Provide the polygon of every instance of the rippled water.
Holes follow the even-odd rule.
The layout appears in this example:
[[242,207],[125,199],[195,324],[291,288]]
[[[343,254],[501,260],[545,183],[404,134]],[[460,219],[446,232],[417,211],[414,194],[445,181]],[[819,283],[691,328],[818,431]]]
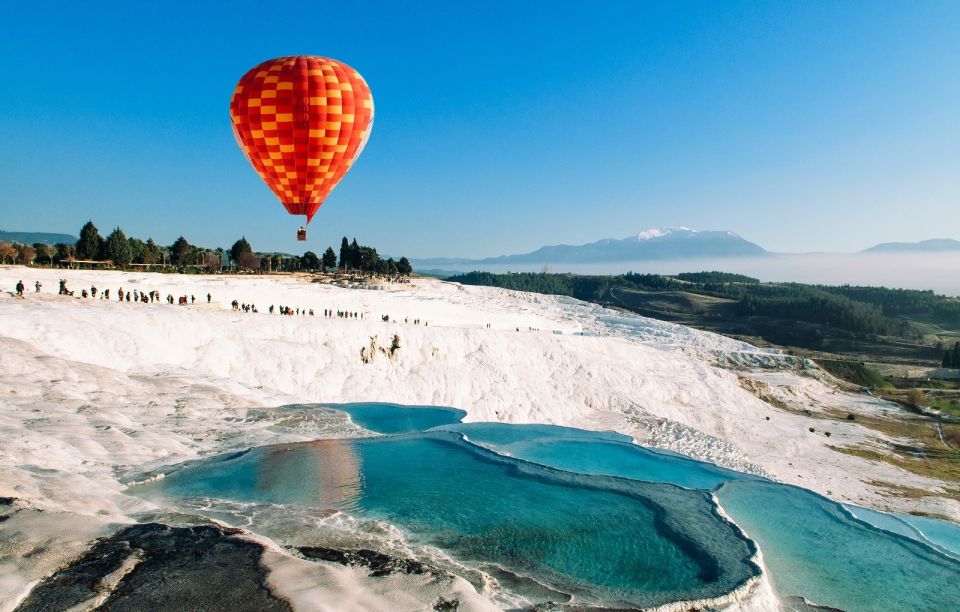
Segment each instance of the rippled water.
[[209,497],[245,503],[265,503],[314,508],[319,515],[332,508],[400,526],[414,542],[436,546],[465,562],[489,563],[546,585],[579,601],[615,605],[654,605],[676,600],[719,596],[742,583],[758,571],[750,561],[753,546],[715,513],[707,494],[665,485],[569,474],[502,457],[466,443],[456,433],[438,432],[349,440],[333,440],[258,448],[242,455],[187,467],[153,486],[153,493],[176,498]]
[[723,509],[759,544],[776,590],[781,595],[803,596],[816,603],[851,610],[944,610],[960,608],[960,563],[947,556],[960,549],[960,526],[940,520],[920,517],[898,517],[861,508],[847,508],[809,491],[728,470],[705,463],[628,444],[624,436],[543,425],[480,424],[448,424],[444,429],[462,432],[472,441],[519,458],[570,471],[672,483],[687,487],[715,490]]
[[[948,522],[910,517],[898,517],[840,505],[808,491],[749,476],[673,454],[641,448],[622,435],[543,425],[461,424],[462,411],[377,404],[329,406],[347,412],[356,424],[386,436],[272,446],[192,465],[140,490],[144,496],[193,508],[217,506],[212,499],[236,508],[257,507],[250,529],[281,520],[277,516],[329,516],[332,510],[399,527],[412,544],[433,546],[474,567],[530,578],[547,587],[548,599],[627,606],[719,596],[742,583],[757,571],[750,560],[754,545],[715,512],[710,495],[716,495],[727,514],[759,544],[778,595],[801,595],[816,603],[852,610],[955,609],[960,597],[960,563],[946,554],[960,543],[960,528]],[[308,520],[283,533],[286,544],[296,544],[311,528]]]
[[849,610],[957,610],[960,599],[960,563],[915,540],[887,531],[883,531],[851,518],[842,506],[803,489],[755,480],[727,482],[717,493],[721,504],[734,519],[760,545],[774,585],[779,593],[801,594],[818,603]]

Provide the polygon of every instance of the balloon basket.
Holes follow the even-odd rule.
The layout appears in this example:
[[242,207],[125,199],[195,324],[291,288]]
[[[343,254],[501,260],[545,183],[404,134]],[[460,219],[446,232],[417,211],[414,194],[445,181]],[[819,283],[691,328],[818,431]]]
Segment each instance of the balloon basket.
[[301,227],[297,229],[297,240],[300,241],[306,241],[307,238],[306,229],[307,228]]

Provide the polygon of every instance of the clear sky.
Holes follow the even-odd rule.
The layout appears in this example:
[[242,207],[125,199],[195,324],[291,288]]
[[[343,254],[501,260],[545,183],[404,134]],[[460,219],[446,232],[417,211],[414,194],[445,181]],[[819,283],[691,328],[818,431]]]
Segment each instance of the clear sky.
[[128,234],[170,243],[181,233],[196,245],[227,246],[244,234],[257,250],[301,251],[293,235],[300,218],[289,216],[244,159],[231,134],[228,104],[234,85],[247,69],[268,58],[296,54],[324,55],[344,61],[363,73],[376,99],[376,121],[367,149],[312,222],[308,249],[321,250],[347,233],[389,255],[474,257],[529,251],[545,244],[586,242],[668,225],[735,231],[773,251],[857,250],[879,242],[960,236],[960,2],[715,2],[604,2],[515,1],[505,2],[6,2],[0,27],[0,229],[76,232],[89,217],[105,232],[119,224]]

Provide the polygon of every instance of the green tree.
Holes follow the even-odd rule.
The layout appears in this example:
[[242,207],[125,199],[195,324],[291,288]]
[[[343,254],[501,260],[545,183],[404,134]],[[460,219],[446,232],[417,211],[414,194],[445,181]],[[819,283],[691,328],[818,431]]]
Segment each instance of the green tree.
[[143,258],[146,248],[146,244],[141,240],[131,236],[128,240],[130,248],[131,262],[138,263],[144,263]]
[[355,236],[349,247],[349,262],[351,268],[361,268],[361,250]]
[[332,247],[328,247],[323,254],[322,259],[322,266],[324,271],[331,269],[336,267],[337,263],[337,258],[335,253]]
[[350,247],[348,239],[344,236],[341,243],[340,250],[339,267],[344,270],[346,270],[350,263]]
[[160,263],[161,259],[161,254],[160,249],[156,243],[150,237],[144,245],[140,258],[142,264],[153,264]]
[[241,239],[237,240],[230,249],[230,256],[232,260],[239,263],[239,256],[244,253],[253,253],[252,247],[244,237],[241,237]]
[[375,248],[364,246],[359,247],[359,259],[358,266],[362,271],[374,272],[378,270],[380,261],[380,258]]
[[949,350],[945,352],[942,361],[942,368],[951,368],[953,364],[952,361],[952,356]]
[[320,260],[314,252],[310,251],[306,251],[301,259],[301,264],[302,268],[310,270],[317,270],[320,266]]
[[412,266],[406,256],[401,257],[397,263],[397,267],[398,273],[404,276],[409,276],[413,271]]
[[81,230],[78,242],[76,244],[75,254],[78,259],[96,259],[101,253],[103,243],[103,239],[100,235],[98,230],[91,220],[84,225]]
[[36,253],[37,260],[41,261],[45,259],[52,265],[53,251],[48,244],[39,242],[32,245]]
[[960,342],[956,342],[952,352],[952,358],[951,360],[953,368],[960,368]]
[[75,254],[75,246],[73,245],[62,243],[57,243],[54,247],[54,261],[58,262],[74,258]]
[[385,264],[384,272],[389,275],[394,276],[398,274],[398,269],[397,262],[393,258],[389,258]]
[[105,251],[109,259],[117,266],[122,268],[130,263],[132,259],[132,255],[130,243],[120,228],[118,227],[107,236]]
[[171,264],[178,266],[184,266],[189,264],[189,258],[193,251],[193,245],[192,247],[181,234],[171,247]]

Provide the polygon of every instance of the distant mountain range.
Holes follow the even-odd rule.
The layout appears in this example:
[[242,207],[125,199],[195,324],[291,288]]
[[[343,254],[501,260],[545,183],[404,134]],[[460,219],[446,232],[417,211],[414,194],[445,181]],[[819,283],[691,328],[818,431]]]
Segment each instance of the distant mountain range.
[[951,239],[931,239],[918,242],[898,242],[882,243],[861,251],[863,253],[894,253],[917,252],[929,252],[960,251],[960,241]]
[[[623,239],[605,239],[581,245],[563,245],[545,246],[528,253],[478,259],[448,258],[417,259],[412,262],[418,271],[442,271],[446,268],[463,268],[467,266],[499,266],[513,264],[537,265],[560,264],[591,264],[623,262],[697,260],[736,258],[762,258],[778,256],[730,231],[704,231],[681,227],[670,227],[647,230]],[[960,241],[951,239],[933,239],[914,243],[896,242],[879,244],[859,252],[865,254],[918,253],[960,251]]]
[[765,249],[729,231],[701,231],[680,227],[647,230],[623,239],[605,239],[582,245],[558,245],[542,247],[529,253],[503,256],[476,260],[443,258],[417,260],[415,264],[421,267],[473,264],[495,265],[521,263],[525,264],[596,263],[649,260],[670,260],[700,258],[761,257],[771,255]]
[[56,233],[36,232],[12,232],[0,230],[0,242],[17,242],[23,244],[45,243],[51,245],[59,243],[73,244],[77,242],[78,238],[72,235]]

